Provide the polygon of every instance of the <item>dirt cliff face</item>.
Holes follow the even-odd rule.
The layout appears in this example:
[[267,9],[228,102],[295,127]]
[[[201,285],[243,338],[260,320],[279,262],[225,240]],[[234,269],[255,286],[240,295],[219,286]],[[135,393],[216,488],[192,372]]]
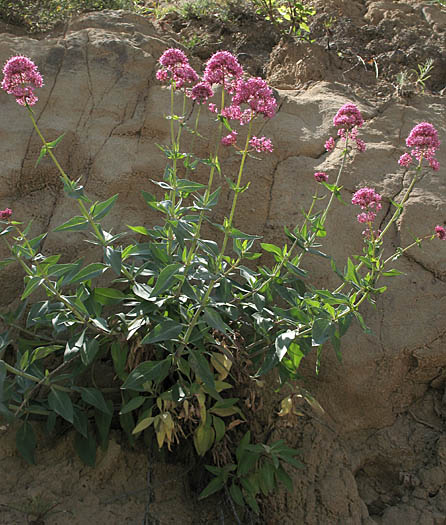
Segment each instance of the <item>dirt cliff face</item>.
[[[442,524],[446,522],[446,440],[444,436],[446,412],[446,330],[446,245],[436,242],[408,252],[394,264],[405,275],[388,281],[389,291],[363,313],[372,331],[368,336],[354,326],[343,340],[343,362],[339,364],[330,348],[325,349],[319,376],[310,360],[303,364],[301,385],[315,396],[323,411],[303,405],[292,419],[278,418],[271,439],[286,438],[290,445],[301,448],[304,470],[292,472],[296,491],[280,494],[265,506],[264,522],[291,524]],[[257,131],[272,138],[276,150],[261,162],[252,161],[245,170],[252,187],[242,195],[236,226],[277,243],[283,242],[283,225],[292,226],[312,200],[314,170],[335,176],[340,153],[325,153],[324,142],[332,132],[332,119],[338,108],[349,100],[359,106],[366,121],[361,134],[368,150],[352,158],[343,181],[342,197],[347,203],[358,187],[368,184],[382,194],[384,204],[378,219],[384,222],[393,201],[406,189],[410,178],[396,162],[405,149],[405,139],[415,123],[431,121],[445,142],[446,100],[445,11],[422,1],[329,1],[314,2],[317,13],[313,25],[316,43],[295,42],[276,35],[262,40],[252,26],[236,25],[222,32],[220,47],[245,55],[246,67],[256,74],[263,73],[278,92],[279,114]],[[163,28],[141,17],[119,11],[87,14],[72,21],[62,32],[37,39],[14,35],[7,26],[0,36],[0,60],[19,53],[32,57],[44,76],[46,86],[34,111],[49,140],[67,132],[56,153],[73,178],[83,177],[88,194],[100,200],[119,192],[118,203],[108,225],[118,230],[122,224],[153,225],[156,221],[139,196],[141,189],[153,191],[150,181],[161,175],[165,166],[156,144],[169,141],[165,118],[169,94],[155,81],[156,61],[167,47],[178,46],[177,40],[196,26],[183,26],[174,20]],[[0,499],[5,523],[23,523],[23,514],[10,507],[28,508],[27,499],[45,499],[61,512],[46,515],[44,523],[140,523],[145,513],[148,523],[217,523],[220,519],[209,506],[198,507],[184,487],[182,466],[150,467],[143,452],[138,456],[122,449],[118,435],[94,473],[73,458],[67,436],[52,447],[41,445],[38,467],[28,467],[15,455],[7,430],[0,434]],[[45,160],[33,167],[41,147],[26,115],[6,94],[1,93],[1,206],[13,208],[17,220],[32,220],[35,233],[53,229],[70,216],[55,169]],[[425,174],[387,241],[389,247],[403,246],[446,221],[446,147],[439,147],[440,171]],[[334,208],[324,246],[342,268],[346,255],[362,252],[361,228],[350,205]],[[67,257],[92,255],[80,235],[51,234],[45,242],[44,252],[58,251]],[[394,76],[430,59],[435,61],[424,95],[414,84],[399,86]],[[306,266],[317,286],[336,285],[335,276],[322,260],[308,259]],[[2,306],[10,305],[22,284],[22,276],[1,273]],[[215,49],[210,45],[199,48],[193,63],[197,68]],[[213,138],[210,120],[199,147],[205,152]],[[265,391],[251,407],[263,421],[262,397],[270,398]],[[223,190],[218,218],[228,214],[229,201]],[[238,158],[228,151],[224,160],[229,175]],[[201,30],[213,35],[222,29],[201,23]],[[323,24],[332,17],[329,29]]]

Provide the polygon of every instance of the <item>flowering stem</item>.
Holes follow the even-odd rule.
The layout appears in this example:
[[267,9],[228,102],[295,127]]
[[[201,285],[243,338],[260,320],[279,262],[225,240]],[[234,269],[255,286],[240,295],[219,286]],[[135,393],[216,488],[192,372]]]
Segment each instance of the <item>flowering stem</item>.
[[[11,246],[3,235],[2,238],[12,255],[19,263],[30,278],[31,277],[41,277],[43,281],[44,286],[48,291],[68,308],[82,324],[90,322],[90,318],[85,318],[83,314],[61,295],[50,279],[45,275],[43,273],[38,263],[34,261],[37,270],[39,271],[40,275],[34,275],[33,272],[19,256],[15,254]],[[16,229],[21,237],[24,239],[25,243],[30,251],[30,256],[32,256],[33,250],[25,236],[20,231],[16,225]],[[103,332],[96,327],[94,327],[96,331]]]
[[252,120],[251,118],[249,125],[244,148],[240,165],[236,186],[234,190],[234,195],[231,209],[229,218],[225,226],[225,233],[222,245],[222,247],[217,260],[217,267],[221,262],[221,260],[225,253],[226,248],[235,212],[238,196],[241,189],[240,185],[244,168],[245,161],[249,150],[249,142],[251,137],[252,125]]
[[[219,131],[217,136],[217,140],[214,157],[214,162],[212,165],[210,170],[208,183],[203,200],[204,208],[207,204],[211,193],[213,181],[215,170],[215,163],[218,162],[218,156],[220,144],[220,140],[222,133],[223,122],[220,121],[219,126]],[[197,243],[200,236],[202,224],[204,219],[205,211],[203,208],[200,212],[199,218],[197,226],[187,258],[185,265],[184,273],[186,274],[189,267],[192,261],[193,256],[195,252]],[[222,88],[221,101],[221,105],[220,112],[224,109],[225,97],[225,92]]]
[[[336,188],[337,187],[339,183],[341,176],[345,166],[346,160],[348,153],[348,134],[347,134],[345,142],[345,147],[340,168],[339,169],[335,183]],[[334,191],[332,193],[325,209],[322,215],[321,222],[322,226],[323,225],[325,221],[335,195]]]
[[[390,227],[399,217],[401,213],[401,208],[405,203],[408,199],[417,181],[419,172],[421,171],[422,165],[421,167],[422,158],[420,158],[418,166],[416,167],[416,171],[403,197],[396,210],[389,221],[385,227],[376,239],[375,242],[376,243],[380,242]],[[342,290],[346,283],[344,281],[333,293],[338,293]],[[362,261],[356,266],[356,270],[359,270],[363,265]]]
[[[36,131],[42,142],[46,152],[48,153],[56,167],[60,173],[63,179],[69,184],[72,184],[70,179],[63,169],[52,151],[52,147],[48,147],[48,144],[40,130],[34,117],[33,111],[30,106],[26,104],[31,120]],[[81,199],[76,199],[81,210],[82,214],[89,223],[94,231],[96,236],[103,246],[107,246],[107,243],[103,234],[98,227],[93,218],[85,206]]]
[[199,317],[203,310],[206,306],[209,300],[211,294],[215,286],[225,278],[237,267],[241,260],[239,257],[237,260],[233,262],[231,266],[217,278],[210,281],[208,288],[205,294],[190,323],[180,346],[176,353],[176,356],[179,357],[182,351],[187,345],[191,336],[193,329],[197,323]]

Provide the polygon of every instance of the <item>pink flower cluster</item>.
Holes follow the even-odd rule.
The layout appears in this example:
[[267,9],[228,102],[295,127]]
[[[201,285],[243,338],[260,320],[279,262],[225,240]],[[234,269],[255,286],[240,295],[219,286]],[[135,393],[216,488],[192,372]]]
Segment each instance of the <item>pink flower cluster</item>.
[[0,210],[0,220],[9,220],[12,215],[12,210],[8,208],[4,209],[6,210]]
[[374,221],[376,217],[376,211],[379,211],[382,207],[381,201],[382,197],[372,188],[365,187],[360,189],[353,195],[352,200],[352,204],[360,206],[361,209],[365,211],[359,214],[357,217],[358,222],[363,223],[370,223]]
[[43,79],[36,66],[29,58],[19,55],[11,58],[7,61],[3,69],[4,77],[2,83],[2,89],[16,97],[16,101],[21,105],[34,105],[38,99],[34,93],[34,89],[39,88],[43,86]]
[[263,136],[259,138],[255,136],[253,136],[249,141],[250,146],[257,152],[268,152],[272,153],[273,151],[273,146],[271,140]]
[[[364,121],[362,116],[357,106],[351,103],[347,103],[340,108],[334,117],[333,120],[334,125],[338,128],[337,135],[345,141],[348,139],[356,144],[356,147],[359,152],[364,152],[366,148],[364,141],[358,138],[358,129],[363,125]],[[333,137],[330,137],[325,143],[325,148],[327,152],[333,151],[335,147],[335,141]]]
[[411,153],[406,153],[401,156],[398,162],[401,166],[408,167],[414,158],[421,162],[423,158],[427,160],[431,168],[436,171],[441,167],[438,161],[435,157],[436,151],[440,147],[440,142],[438,138],[438,133],[434,126],[427,122],[422,122],[413,128],[406,140],[406,145],[410,148],[412,148]]
[[243,69],[237,59],[229,51],[218,51],[207,62],[203,76],[203,80],[209,84],[220,84],[227,88],[235,80],[240,79],[243,75]]
[[231,133],[221,139],[221,143],[225,146],[228,146],[235,145],[237,140],[237,132],[233,130]]
[[204,104],[210,98],[214,95],[214,93],[211,87],[208,83],[204,82],[200,82],[194,86],[191,90],[189,96],[196,102],[200,104]]
[[324,172],[318,172],[314,173],[314,178],[317,182],[321,183],[322,182],[327,182],[328,180],[328,175]]
[[336,127],[341,128],[346,130],[350,130],[356,127],[360,127],[363,125],[364,121],[360,112],[356,105],[351,103],[347,103],[340,108],[333,119],[333,122]]
[[435,233],[437,237],[441,240],[446,240],[446,230],[444,227],[437,225],[435,228]]
[[248,105],[253,113],[257,115],[262,115],[266,118],[272,118],[275,114],[277,103],[274,97],[271,89],[264,80],[258,77],[245,80],[241,79],[236,83],[232,103],[233,106],[240,106],[244,104]]
[[175,81],[175,87],[181,89],[186,83],[191,84],[196,83],[199,79],[198,75],[190,65],[187,57],[181,50],[172,48],[165,51],[159,60],[161,67],[156,73],[156,77],[159,81],[164,82],[171,80]]

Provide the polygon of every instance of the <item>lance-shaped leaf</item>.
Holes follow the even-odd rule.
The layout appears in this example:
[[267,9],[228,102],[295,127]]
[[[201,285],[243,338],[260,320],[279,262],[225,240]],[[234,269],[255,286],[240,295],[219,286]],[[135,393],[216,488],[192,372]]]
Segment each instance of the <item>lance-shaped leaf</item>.
[[167,319],[156,325],[153,330],[146,335],[141,342],[143,344],[152,344],[164,341],[170,340],[177,339],[183,329],[183,325],[171,319]]
[[167,358],[161,361],[146,361],[137,366],[129,375],[121,387],[122,389],[126,389],[138,391],[143,391],[145,390],[143,385],[147,382],[154,381],[157,383],[163,381],[168,374],[170,369],[172,360],[171,356],[168,356]]
[[17,430],[16,437],[16,445],[19,452],[26,461],[31,464],[35,464],[35,457],[36,439],[34,431],[32,426],[29,422],[25,421],[21,427]]
[[49,407],[62,417],[68,421],[73,424],[73,406],[71,400],[69,396],[66,392],[58,390],[52,388],[48,396],[48,401]]
[[182,265],[179,263],[175,263],[167,266],[161,271],[154,287],[152,290],[151,295],[153,297],[159,296],[161,294],[171,286],[175,279],[175,275],[179,269]]

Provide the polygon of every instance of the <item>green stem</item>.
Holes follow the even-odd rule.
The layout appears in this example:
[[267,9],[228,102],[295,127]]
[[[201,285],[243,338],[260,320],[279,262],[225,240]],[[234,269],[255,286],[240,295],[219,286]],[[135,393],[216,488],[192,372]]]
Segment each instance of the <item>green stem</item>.
[[211,294],[216,285],[229,275],[237,266],[241,260],[239,257],[228,269],[217,278],[212,280],[209,284],[208,288],[204,297],[196,311],[189,325],[185,335],[180,346],[176,352],[176,356],[179,357],[182,351],[187,345],[193,330],[197,322],[200,315],[207,304]]
[[[422,158],[420,158],[419,163],[417,167],[414,175],[399,205],[393,214],[391,218],[376,240],[376,243],[380,242],[390,227],[399,217],[401,213],[401,206],[403,206],[408,199],[417,181],[419,173],[420,173],[422,166],[421,167]],[[344,281],[333,293],[339,293],[344,287],[346,283]],[[363,266],[362,260],[355,269],[358,270]]]
[[[61,301],[82,323],[89,322],[90,319],[88,317],[87,319],[62,296],[55,287],[53,282],[49,280],[47,276],[41,274],[42,279],[43,279],[45,288],[55,297]],[[35,276],[33,272],[26,264],[22,259],[13,252],[12,248],[7,241],[4,236],[2,238],[5,243],[10,251],[13,257],[17,260],[24,270],[29,276]],[[28,249],[31,249],[27,240],[16,226],[16,229],[25,241],[28,246]],[[39,265],[34,261],[37,270],[41,271]]]
[[[186,260],[184,271],[184,275],[187,275],[187,271],[192,261],[200,235],[205,213],[204,208],[200,212],[197,227],[193,237],[192,243]],[[205,206],[206,206],[212,190],[213,181],[215,170],[215,164],[212,164],[209,175],[208,183],[203,200]],[[214,156],[214,161],[217,163],[223,124],[220,121]],[[224,108],[225,98],[225,92],[222,88],[221,99],[221,105],[220,114]]]
[[252,125],[253,119],[251,118],[249,125],[244,148],[238,174],[236,186],[234,191],[234,195],[231,209],[229,218],[225,228],[225,232],[221,250],[217,259],[217,267],[219,266],[224,255],[232,226],[234,216],[239,193],[241,188],[240,185],[243,173],[245,162],[248,154],[249,148],[249,142],[251,137]]
[[[65,172],[52,151],[43,135],[40,130],[35,119],[32,109],[27,105],[26,106],[29,112],[30,117],[34,127],[44,146],[46,150],[62,177],[67,184],[71,184],[71,180]],[[106,246],[107,244],[103,234],[98,227],[93,218],[85,206],[81,199],[76,199],[81,210],[82,214],[89,223],[95,233],[96,236],[103,246]]]

